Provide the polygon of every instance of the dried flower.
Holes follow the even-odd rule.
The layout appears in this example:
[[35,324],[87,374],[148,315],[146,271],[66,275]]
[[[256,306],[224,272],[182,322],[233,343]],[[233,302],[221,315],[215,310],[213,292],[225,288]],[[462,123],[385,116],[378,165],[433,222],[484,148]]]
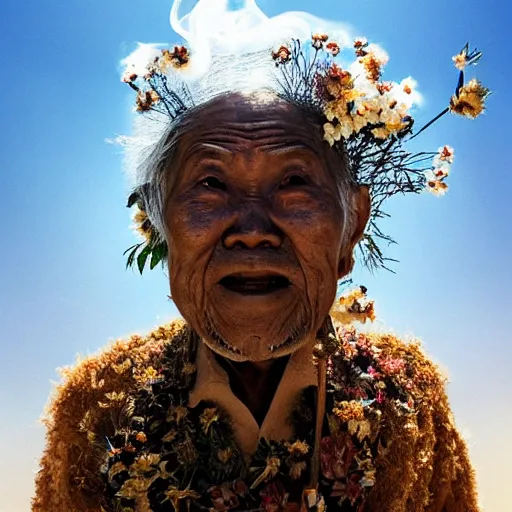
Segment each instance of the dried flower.
[[277,67],[280,64],[284,64],[290,61],[291,57],[291,53],[290,49],[286,46],[285,45],[281,45],[277,51],[273,51],[272,53],[272,57],[275,62]]
[[298,440],[297,440],[293,443],[288,445],[288,450],[290,454],[295,455],[306,455],[309,451],[310,448],[308,444],[302,441]]
[[306,469],[307,465],[305,461],[301,461],[299,462],[295,462],[290,465],[290,469],[289,472],[290,476],[292,479],[296,479],[300,478],[303,472]]
[[322,48],[324,43],[328,40],[328,35],[322,33],[312,34],[312,46],[316,49],[318,50]]
[[139,442],[143,443],[147,442],[147,437],[145,433],[143,432],[138,432],[136,435],[136,440]]
[[172,52],[167,49],[162,50],[162,54],[158,62],[162,71],[163,72],[167,72],[171,67],[177,69],[185,66],[188,64],[190,56],[188,50],[185,46],[175,46]]
[[209,429],[210,429],[211,425],[219,420],[219,415],[216,408],[206,408],[203,412],[200,417],[200,422],[202,426],[205,433],[208,433]]
[[341,124],[334,125],[331,123],[326,123],[323,125],[324,133],[324,139],[328,142],[330,146],[333,146],[335,142],[341,139]]
[[339,44],[333,41],[331,42],[329,42],[326,46],[326,50],[332,54],[333,56],[337,56],[340,52],[340,48]]
[[453,164],[454,160],[454,149],[451,147],[446,145],[439,148],[438,153],[434,159],[433,165],[436,167],[440,166],[442,162],[446,162],[448,164]]
[[146,112],[151,110],[152,106],[160,100],[160,98],[157,92],[153,90],[149,90],[145,91],[139,90],[136,97],[136,110],[140,112]]
[[347,422],[350,420],[364,420],[364,408],[362,404],[358,401],[352,400],[353,401],[337,402],[335,407],[333,408],[333,412],[338,419],[343,422]]
[[359,61],[365,69],[367,79],[371,82],[375,83],[381,78],[382,68],[388,61],[388,56],[381,48],[373,44],[367,47],[364,55],[359,58]]
[[218,451],[217,456],[218,459],[221,463],[226,464],[233,456],[233,449],[229,447]]
[[264,481],[270,480],[276,476],[279,470],[281,463],[280,459],[277,457],[268,457],[266,463],[267,463],[265,468],[251,486],[251,489],[254,489],[260,485]]
[[357,37],[354,41],[354,46],[355,52],[357,57],[364,57],[367,53],[365,49],[368,46],[368,42],[366,38],[362,37]]
[[388,375],[394,375],[401,372],[405,369],[405,361],[400,358],[394,358],[386,356],[379,359],[379,365],[382,372]]
[[435,195],[440,196],[444,195],[448,189],[448,185],[445,183],[439,180],[434,180],[432,181],[427,181],[426,187],[428,191]]
[[472,79],[460,89],[458,95],[452,96],[450,103],[450,110],[455,113],[469,118],[474,119],[484,112],[485,108],[485,101],[490,93],[489,89],[485,87],[476,79]]
[[126,71],[122,76],[121,81],[125,83],[133,83],[136,79],[137,81],[138,76],[137,74],[129,71]]
[[160,461],[160,455],[155,453],[148,453],[137,457],[130,467],[130,475],[138,475],[149,472],[156,468],[152,467],[158,465]]

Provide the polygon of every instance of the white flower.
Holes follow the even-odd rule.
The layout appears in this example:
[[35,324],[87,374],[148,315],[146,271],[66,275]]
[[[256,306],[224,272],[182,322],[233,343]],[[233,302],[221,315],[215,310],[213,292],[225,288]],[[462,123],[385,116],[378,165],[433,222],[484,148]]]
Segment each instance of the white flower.
[[442,181],[438,180],[429,180],[426,184],[426,189],[431,193],[437,196],[443,196],[446,192],[448,188],[448,185]]
[[132,75],[133,74],[140,76],[144,76],[147,72],[148,66],[152,65],[161,54],[161,50],[157,47],[161,45],[153,44],[147,44],[139,43],[137,48],[129,55],[121,61],[121,65],[125,67],[123,74],[123,77]]
[[453,164],[454,160],[454,149],[451,147],[446,145],[439,148],[438,153],[434,159],[433,164],[435,168],[444,164]]
[[452,57],[455,66],[458,70],[462,71],[465,69],[467,62],[467,52],[465,48],[460,53]]
[[341,136],[341,125],[339,124],[335,126],[330,123],[326,123],[323,125],[324,131],[324,139],[328,142],[330,146],[333,146],[335,142],[340,140]]
[[415,105],[420,105],[422,102],[422,98],[421,94],[417,91],[418,86],[417,82],[411,77],[406,77],[408,78],[403,79],[397,87],[392,90],[395,92],[397,101],[402,104],[406,105],[408,109]]

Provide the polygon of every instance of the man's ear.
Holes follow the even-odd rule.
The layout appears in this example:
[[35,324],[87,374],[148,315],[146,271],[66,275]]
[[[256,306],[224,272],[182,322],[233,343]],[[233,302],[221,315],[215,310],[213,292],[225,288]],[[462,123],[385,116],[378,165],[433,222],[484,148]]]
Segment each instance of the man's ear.
[[343,247],[340,255],[340,259],[338,271],[338,279],[342,278],[351,272],[354,264],[353,252],[356,245],[362,238],[371,212],[371,200],[368,186],[360,185],[353,189],[351,193],[351,211],[349,213],[353,220],[351,232],[346,234],[347,240],[342,241]]

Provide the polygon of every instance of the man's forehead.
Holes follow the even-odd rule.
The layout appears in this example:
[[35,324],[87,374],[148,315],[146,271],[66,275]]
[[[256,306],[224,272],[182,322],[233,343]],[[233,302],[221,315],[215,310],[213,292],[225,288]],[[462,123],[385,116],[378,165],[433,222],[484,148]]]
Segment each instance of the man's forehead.
[[183,137],[186,146],[201,146],[205,148],[216,148],[235,149],[241,145],[257,146],[261,149],[278,152],[286,150],[297,149],[309,150],[316,153],[320,152],[323,143],[318,126],[308,118],[300,108],[275,96],[253,96],[231,95],[216,99],[196,111],[189,119]]

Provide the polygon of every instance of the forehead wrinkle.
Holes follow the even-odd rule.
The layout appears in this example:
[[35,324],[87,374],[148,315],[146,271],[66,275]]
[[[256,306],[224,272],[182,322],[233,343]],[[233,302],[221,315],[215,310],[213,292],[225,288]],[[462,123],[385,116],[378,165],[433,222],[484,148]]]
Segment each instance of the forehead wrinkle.
[[[237,150],[257,149],[272,152],[276,154],[297,149],[310,151],[319,157],[321,152],[316,138],[311,136],[311,132],[295,125],[291,126],[287,123],[277,127],[275,122],[256,122],[254,123],[222,123],[216,126],[202,126],[197,128],[197,136],[189,131],[189,136],[193,137],[194,141],[189,147],[187,153],[193,149],[209,148],[226,152]],[[251,147],[256,143],[257,148]]]

